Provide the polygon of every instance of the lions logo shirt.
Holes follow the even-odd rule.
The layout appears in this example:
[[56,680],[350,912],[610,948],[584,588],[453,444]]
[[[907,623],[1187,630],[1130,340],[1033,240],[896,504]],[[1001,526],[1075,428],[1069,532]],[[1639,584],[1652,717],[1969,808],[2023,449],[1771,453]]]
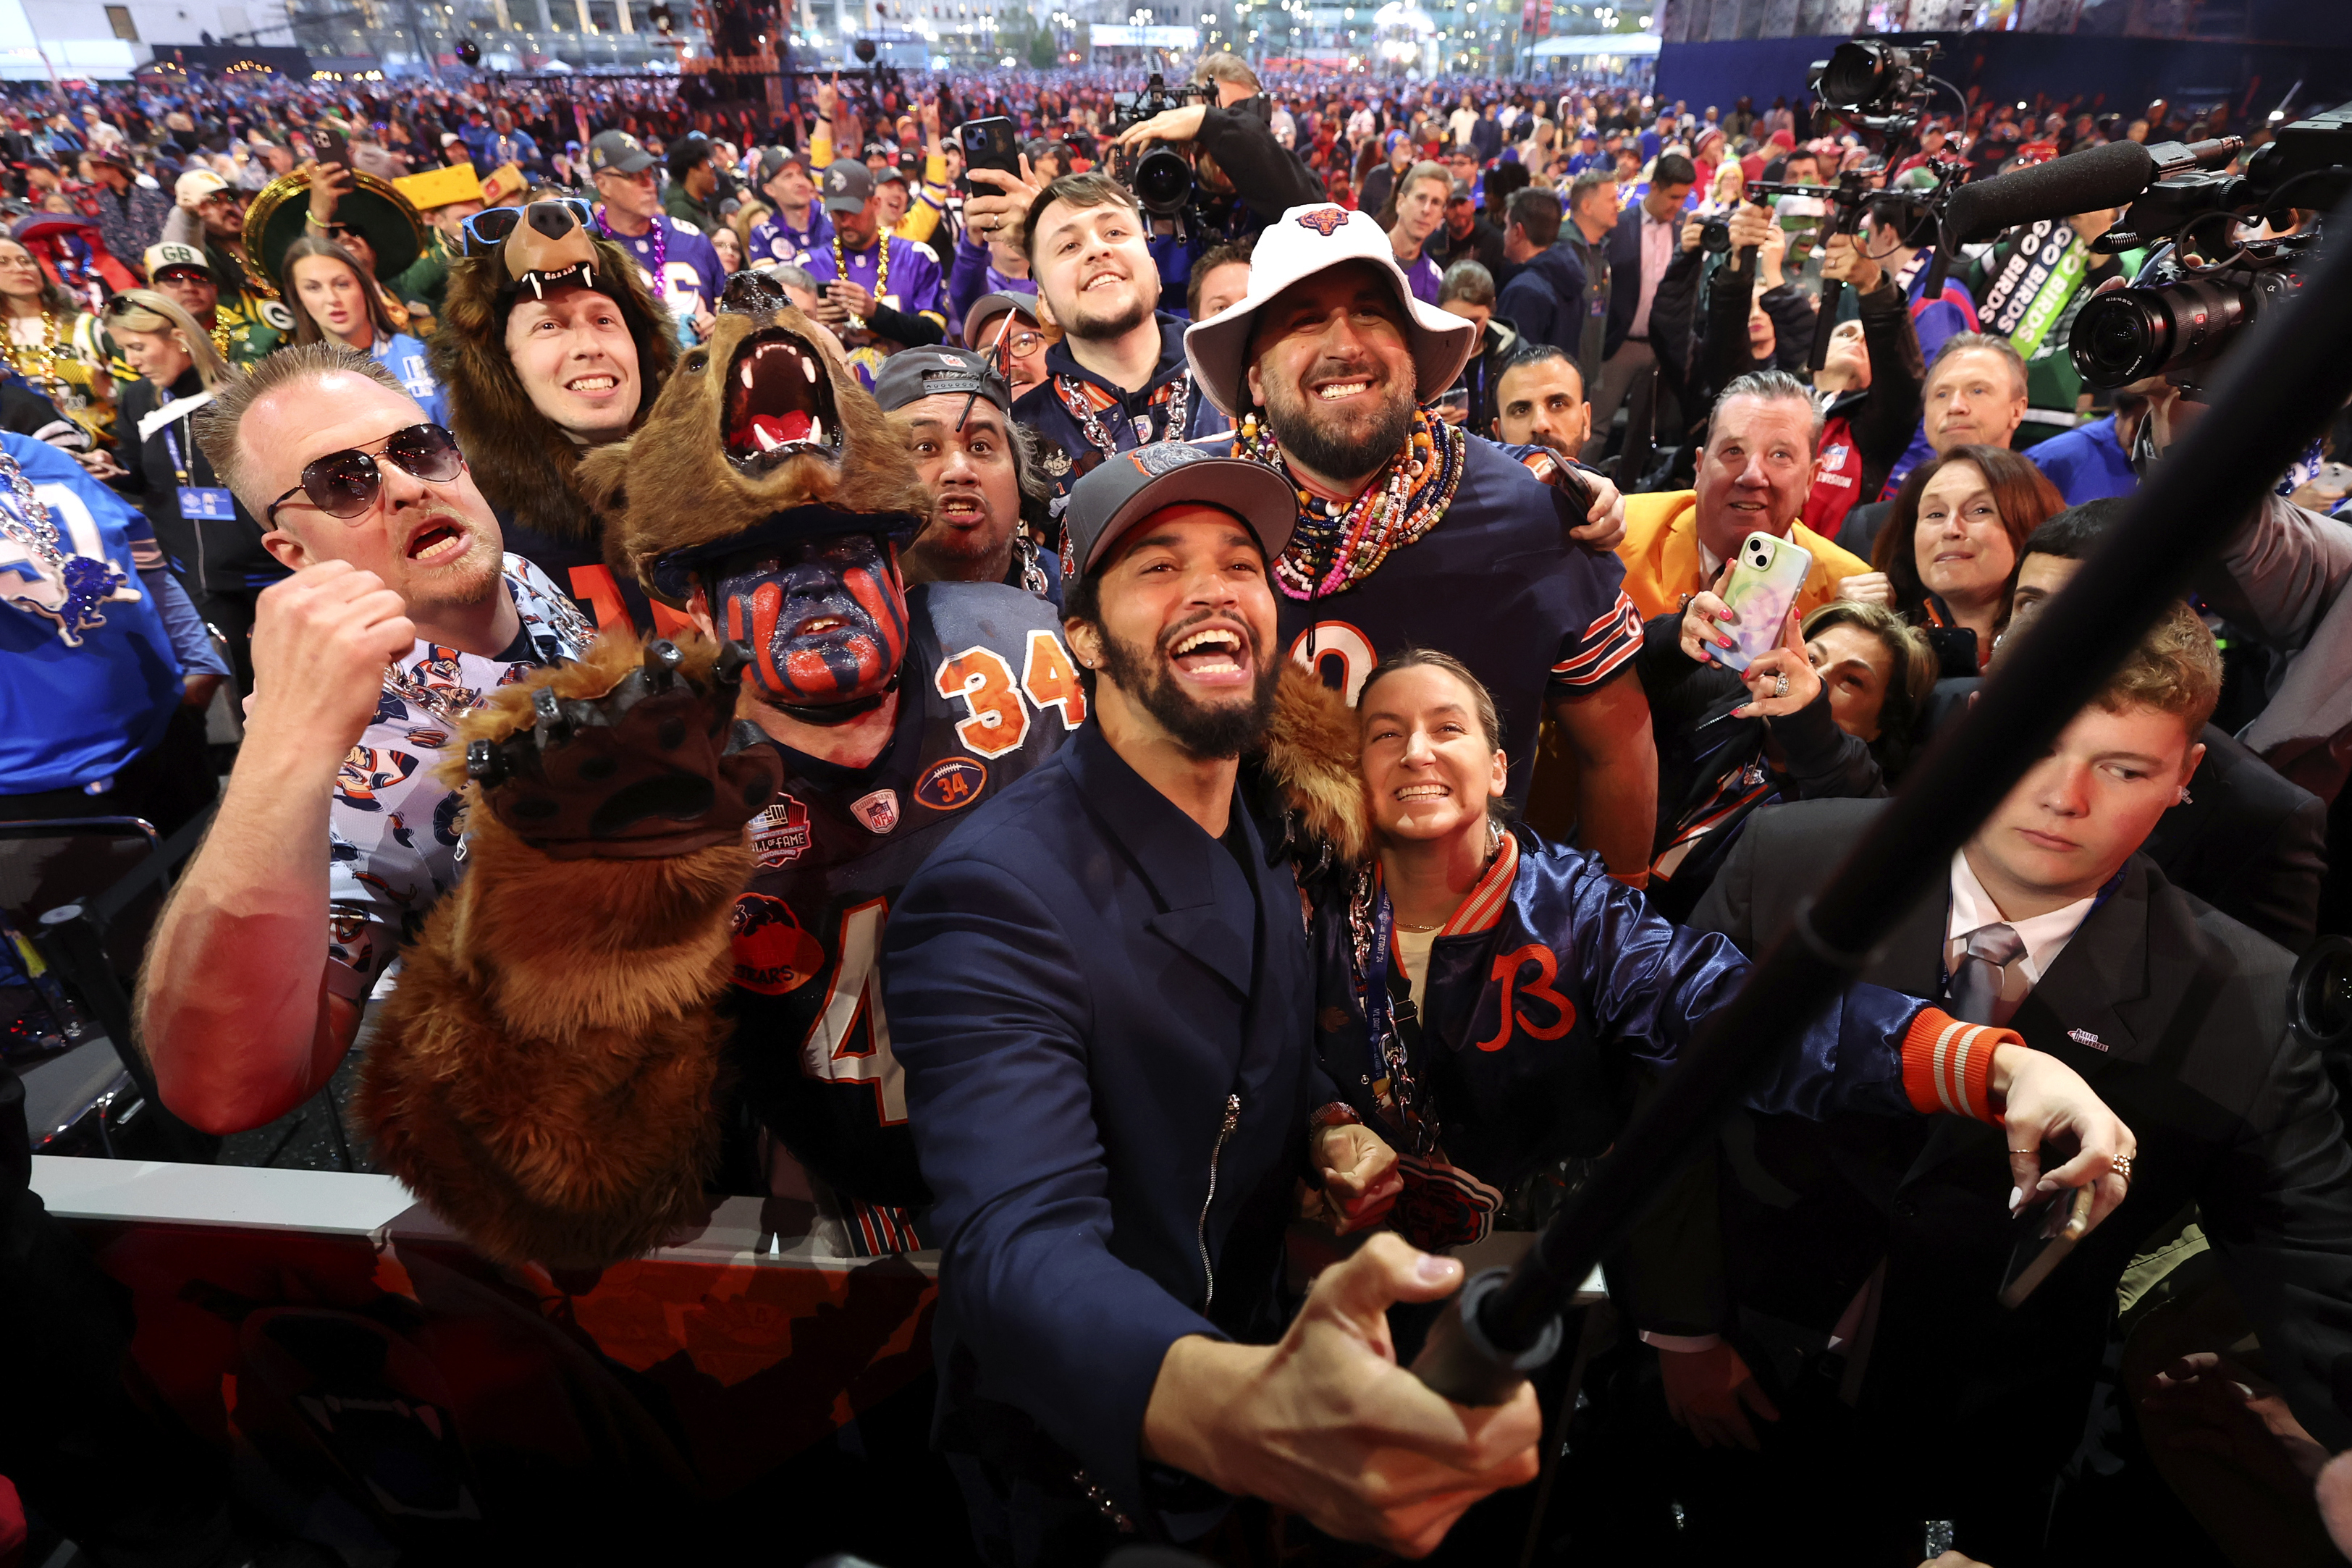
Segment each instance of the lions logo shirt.
[[735,988],[734,1067],[748,1103],[791,1152],[839,1192],[853,1247],[870,1256],[927,1247],[915,1211],[929,1202],[908,1126],[904,1076],[893,1053],[877,962],[890,906],[919,866],[974,806],[1047,758],[1086,720],[1086,699],[1049,604],[1017,588],[993,584],[923,584],[908,588],[910,637],[899,680],[897,727],[883,752],[864,769],[829,763],[773,742],[786,765],[783,787],[750,826],[756,870],[734,909],[731,937]]
[[435,777],[459,717],[490,689],[523,679],[532,668],[582,654],[595,632],[572,601],[530,563],[510,552],[504,557],[503,583],[522,621],[516,641],[493,658],[418,640],[405,658],[388,668],[377,711],[339,771],[330,808],[328,985],[345,999],[361,1002],[463,869],[461,795]]

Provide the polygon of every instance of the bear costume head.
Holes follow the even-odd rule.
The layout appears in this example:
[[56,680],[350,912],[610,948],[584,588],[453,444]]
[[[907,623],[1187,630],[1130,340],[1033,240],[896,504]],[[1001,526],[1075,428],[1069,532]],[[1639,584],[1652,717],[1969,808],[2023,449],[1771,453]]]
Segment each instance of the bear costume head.
[[666,603],[684,607],[698,595],[723,640],[742,645],[763,698],[809,722],[839,723],[872,708],[895,683],[909,630],[897,552],[922,527],[931,502],[899,431],[844,365],[818,347],[824,337],[762,274],[739,273],[728,285],[709,342],[687,353],[635,436],[583,459],[578,488],[603,520],[607,554]]
[[675,366],[677,355],[671,316],[646,288],[636,263],[622,247],[588,231],[571,202],[540,202],[518,210],[525,216],[496,247],[456,260],[429,353],[432,371],[445,391],[450,425],[482,494],[514,526],[560,540],[593,541],[596,521],[573,487],[574,470],[582,456],[579,446],[533,403],[506,344],[509,318],[517,299],[566,286],[587,286],[607,296],[619,310],[636,352],[640,425]]

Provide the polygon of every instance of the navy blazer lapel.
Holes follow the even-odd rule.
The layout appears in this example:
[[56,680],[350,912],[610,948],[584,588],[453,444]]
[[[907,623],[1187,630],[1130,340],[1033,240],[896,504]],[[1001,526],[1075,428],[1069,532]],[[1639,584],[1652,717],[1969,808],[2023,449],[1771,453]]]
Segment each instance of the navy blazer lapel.
[[[1147,930],[1202,963],[1242,994],[1249,992],[1254,970],[1254,942],[1259,900],[1255,883],[1244,877],[1230,853],[1139,774],[1108,745],[1097,724],[1088,723],[1059,756],[1077,782],[1082,800],[1106,836],[1117,843],[1149,886],[1161,909],[1143,921]],[[1246,897],[1246,904],[1235,909],[1235,890]]]
[[[2059,1024],[2066,1037],[2103,1060],[2134,1059],[2144,1054],[2143,1033],[2126,1020],[2144,1012],[2137,1005],[2149,996],[2153,979],[2147,863],[2136,855],[2126,864],[2121,887],[2089,913],[2033,992],[2031,1001]],[[2068,1057],[2088,1077],[2095,1076],[2099,1061]],[[2054,1049],[2054,1041],[2039,1048]]]

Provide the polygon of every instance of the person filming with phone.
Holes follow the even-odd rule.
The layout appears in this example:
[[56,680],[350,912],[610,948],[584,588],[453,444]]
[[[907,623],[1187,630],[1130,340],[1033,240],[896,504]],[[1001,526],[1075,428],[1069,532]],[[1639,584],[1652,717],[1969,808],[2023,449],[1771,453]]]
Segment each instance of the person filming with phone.
[[1626,497],[1626,531],[1616,550],[1625,567],[1625,590],[1645,618],[1680,612],[1686,598],[1714,587],[1748,534],[1760,531],[1805,552],[1812,564],[1791,602],[1801,615],[1838,598],[1885,604],[1890,595],[1886,577],[1801,521],[1812,481],[1821,422],[1811,391],[1785,372],[1761,372],[1740,376],[1726,386],[1714,404],[1693,490],[1641,494]]

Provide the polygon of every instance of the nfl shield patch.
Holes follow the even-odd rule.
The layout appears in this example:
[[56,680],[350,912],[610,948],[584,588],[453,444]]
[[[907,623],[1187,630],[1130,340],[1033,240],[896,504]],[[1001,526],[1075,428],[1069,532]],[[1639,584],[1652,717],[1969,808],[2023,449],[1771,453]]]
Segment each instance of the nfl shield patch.
[[899,822],[900,811],[895,790],[884,788],[873,792],[851,803],[849,809],[853,816],[870,831],[877,835],[887,835]]

